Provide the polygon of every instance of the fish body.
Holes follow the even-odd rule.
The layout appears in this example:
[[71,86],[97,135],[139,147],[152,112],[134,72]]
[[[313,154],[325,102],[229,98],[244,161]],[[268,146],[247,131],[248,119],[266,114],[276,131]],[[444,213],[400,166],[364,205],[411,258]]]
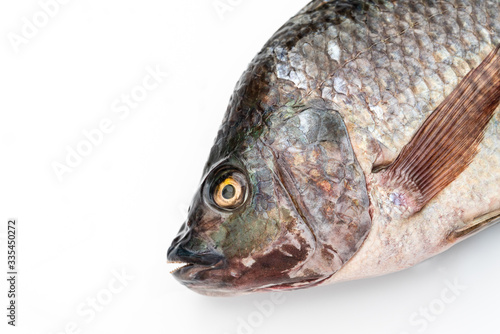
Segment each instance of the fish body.
[[[189,263],[174,273],[176,278],[197,292],[209,295],[230,295],[281,289],[294,289],[385,274],[405,269],[441,252],[474,233],[500,221],[500,113],[495,104],[484,118],[485,125],[466,146],[477,145],[477,152],[460,151],[469,158],[450,177],[448,171],[457,168],[447,151],[455,152],[451,142],[460,140],[470,132],[466,125],[459,127],[462,113],[437,127],[430,115],[449,115],[444,106],[461,84],[465,92],[468,74],[485,62],[500,43],[500,1],[428,1],[313,1],[281,27],[253,60],[237,84],[204,171],[202,181],[189,212],[189,216],[168,252],[168,260]],[[420,169],[411,174],[411,166],[418,164],[418,155],[419,151],[423,158],[436,155],[428,170]],[[422,130],[423,145],[413,144]],[[431,149],[433,142],[442,142],[440,151]],[[444,177],[432,189],[432,177]],[[441,169],[443,174],[432,174]],[[498,63],[493,55],[492,64]]]

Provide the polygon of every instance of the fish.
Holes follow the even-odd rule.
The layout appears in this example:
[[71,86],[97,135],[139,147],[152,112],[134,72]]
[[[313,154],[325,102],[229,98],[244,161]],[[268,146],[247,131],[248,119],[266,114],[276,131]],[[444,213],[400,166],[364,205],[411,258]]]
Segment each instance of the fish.
[[251,62],[236,85],[184,223],[167,252],[167,262],[183,264],[171,273],[179,282],[198,293],[209,296],[231,296],[259,292],[292,290],[384,275],[409,268],[448,249],[459,242],[500,221],[500,1],[496,0],[313,0],[275,33]]

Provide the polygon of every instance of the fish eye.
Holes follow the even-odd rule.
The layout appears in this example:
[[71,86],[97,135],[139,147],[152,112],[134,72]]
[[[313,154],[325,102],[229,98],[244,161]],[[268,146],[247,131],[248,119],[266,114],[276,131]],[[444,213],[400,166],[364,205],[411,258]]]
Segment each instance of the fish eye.
[[216,174],[210,191],[210,195],[213,202],[218,208],[228,210],[235,209],[241,206],[244,202],[246,198],[247,188],[247,184],[246,179],[241,172],[234,170],[224,170]]

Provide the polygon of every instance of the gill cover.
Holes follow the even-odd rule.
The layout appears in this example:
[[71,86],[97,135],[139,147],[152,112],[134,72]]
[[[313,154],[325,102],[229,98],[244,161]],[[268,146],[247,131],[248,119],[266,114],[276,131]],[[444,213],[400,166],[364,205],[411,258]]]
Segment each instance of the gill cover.
[[369,201],[364,174],[354,154],[345,124],[337,111],[326,108],[321,101],[311,108],[303,107],[294,112],[278,112],[269,120],[275,124],[263,140],[272,152],[276,166],[275,170],[302,221],[311,232],[313,239],[307,261],[293,271],[293,275],[300,277],[310,272],[321,274],[323,280],[329,277],[340,269],[358,250],[371,228],[371,219],[369,213]]

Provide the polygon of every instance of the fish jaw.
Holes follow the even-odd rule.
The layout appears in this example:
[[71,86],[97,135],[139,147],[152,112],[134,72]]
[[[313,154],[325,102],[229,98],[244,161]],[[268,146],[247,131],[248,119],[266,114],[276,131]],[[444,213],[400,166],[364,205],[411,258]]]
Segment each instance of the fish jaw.
[[227,270],[227,267],[225,266],[223,260],[215,265],[210,266],[206,265],[191,263],[187,263],[183,266],[173,271],[172,274],[176,280],[190,289],[200,294],[210,296],[232,296],[244,293],[244,291],[225,289],[219,286],[219,282],[214,281],[210,282],[209,276],[223,276],[219,273]]
[[173,270],[171,273],[180,283],[201,294],[208,295],[235,295],[232,292],[224,290],[219,293],[216,285],[221,281],[210,282],[210,276],[222,276],[216,274],[227,270],[227,261],[222,255],[212,252],[194,253],[184,248],[182,242],[176,242],[174,242],[170,247],[167,254],[167,262],[181,264],[179,268]]
[[[179,282],[195,292],[205,296],[222,297],[228,297],[244,295],[259,292],[266,292],[292,290],[296,290],[319,285],[328,277],[317,276],[319,277],[311,277],[305,280],[302,278],[290,279],[281,283],[262,285],[264,286],[253,286],[251,280],[243,279],[242,282],[238,282],[238,277],[235,270],[223,260],[215,265],[211,266],[196,264],[186,264],[172,272],[173,275]],[[235,280],[227,280],[227,276],[234,276]]]

